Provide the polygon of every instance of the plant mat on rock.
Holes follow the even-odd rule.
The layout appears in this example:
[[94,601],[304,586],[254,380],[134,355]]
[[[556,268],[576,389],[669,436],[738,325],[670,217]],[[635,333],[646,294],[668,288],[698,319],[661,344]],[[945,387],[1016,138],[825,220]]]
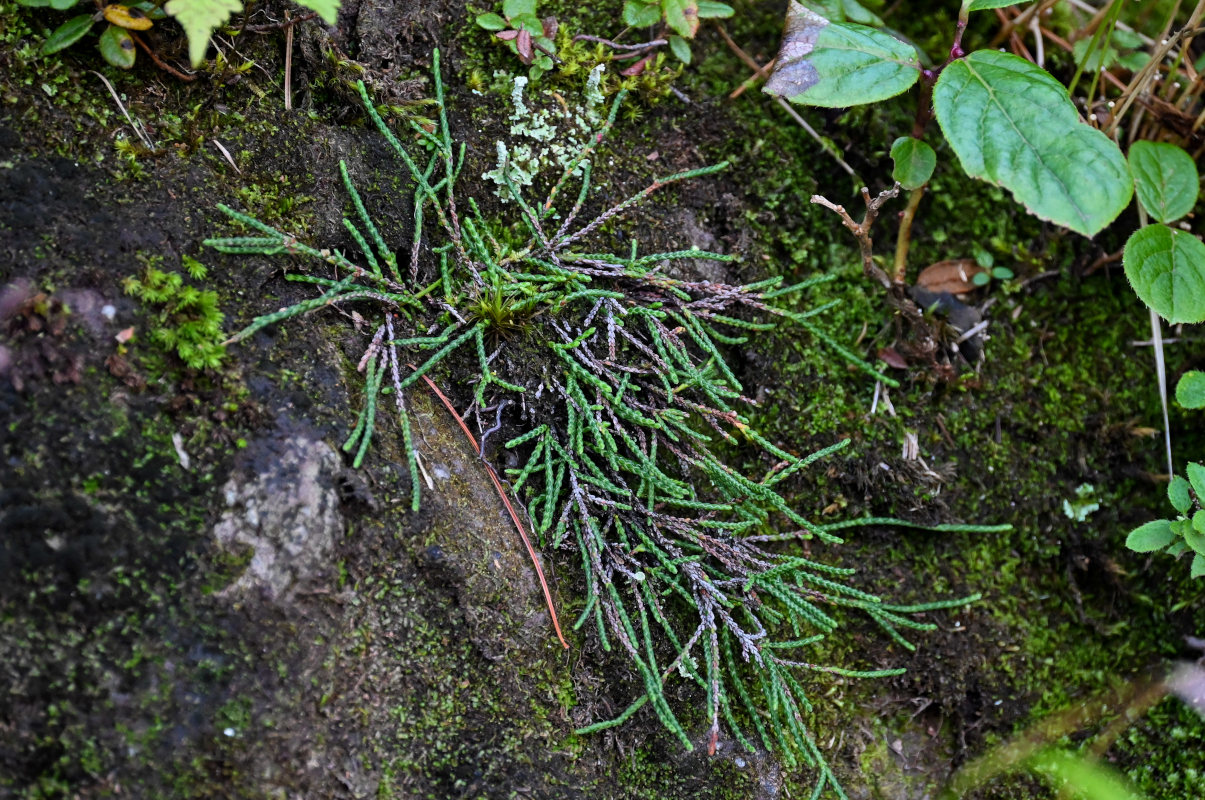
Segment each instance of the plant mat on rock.
[[[227,254],[306,255],[334,268],[331,277],[294,273],[287,277],[321,287],[321,295],[258,318],[231,339],[235,343],[270,325],[312,310],[365,301],[385,309],[357,369],[366,374],[365,404],[344,447],[361,464],[378,424],[378,403],[391,394],[411,477],[411,507],[419,509],[421,465],[412,438],[405,392],[438,365],[477,375],[470,415],[495,414],[495,424],[482,434],[481,455],[509,405],[523,418],[543,421],[503,444],[523,465],[507,470],[543,547],[575,549],[582,560],[587,601],[574,629],[592,622],[604,651],[617,643],[641,678],[645,691],[618,717],[581,728],[583,734],[619,725],[646,704],[688,751],[695,745],[665,694],[664,682],[675,672],[704,690],[708,752],[715,752],[722,715],[739,744],[754,753],[749,725],[762,747],[817,770],[816,793],[828,786],[844,797],[807,724],[812,701],[800,675],[810,671],[860,679],[901,674],[901,669],[858,670],[812,662],[801,654],[841,626],[841,608],[863,612],[900,646],[914,650],[899,629],[932,630],[913,614],[965,605],[977,596],[912,605],[892,605],[847,583],[854,571],[766,548],[768,542],[810,538],[838,545],[836,531],[866,524],[909,524],[879,517],[820,524],[798,513],[776,488],[788,477],[848,445],[847,440],[799,457],[760,435],[738,409],[749,400],[720,348],[747,343],[748,334],[773,329],[778,319],[796,323],[839,356],[888,385],[896,384],[842,346],[812,320],[834,302],[800,313],[780,303],[830,278],[823,276],[784,287],[781,277],[743,285],[671,278],[664,267],[678,260],[731,261],[733,257],[694,249],[641,255],[636,241],[624,255],[580,249],[591,235],[662,187],[713,173],[726,164],[669,174],[583,224],[577,222],[591,189],[592,157],[614,123],[624,92],[617,94],[605,119],[537,205],[526,200],[512,179],[507,145],[497,144],[507,198],[517,207],[523,235],[484,216],[474,199],[456,192],[466,148],[453,145],[436,52],[434,61],[437,131],[410,122],[416,140],[431,153],[424,166],[384,123],[361,83],[363,105],[414,181],[414,230],[407,273],[381,235],[343,163],[339,168],[356,215],[342,221],[367,266],[359,266],[338,250],[316,249],[238,210],[218,208],[259,235],[212,239],[206,243]],[[722,461],[717,449],[749,442],[778,461],[765,476],[753,480]],[[429,353],[406,375],[402,353]],[[575,181],[579,189],[568,211],[557,205]],[[954,526],[939,530],[1000,530],[1008,527]],[[441,243],[426,240],[432,228]],[[794,529],[781,533],[781,518]]]

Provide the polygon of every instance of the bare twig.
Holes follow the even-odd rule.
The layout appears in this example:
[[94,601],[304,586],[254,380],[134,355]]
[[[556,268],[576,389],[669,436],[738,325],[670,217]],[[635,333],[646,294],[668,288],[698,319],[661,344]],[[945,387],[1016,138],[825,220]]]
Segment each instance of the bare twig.
[[861,223],[855,222],[844,207],[833,203],[821,195],[813,195],[810,202],[826,207],[839,215],[843,223],[854,235],[858,240],[863,264],[864,274],[878,281],[884,288],[891,289],[893,284],[887,274],[873,262],[873,244],[870,234],[870,230],[883,204],[888,200],[898,195],[900,185],[896,183],[872,199],[868,188],[863,187],[861,191],[867,210]]

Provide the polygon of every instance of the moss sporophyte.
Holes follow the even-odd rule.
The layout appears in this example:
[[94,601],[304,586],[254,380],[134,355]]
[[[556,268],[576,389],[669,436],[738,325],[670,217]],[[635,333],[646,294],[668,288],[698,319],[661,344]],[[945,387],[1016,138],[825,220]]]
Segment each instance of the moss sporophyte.
[[[621,649],[639,677],[643,690],[619,717],[581,728],[581,735],[618,725],[646,706],[687,750],[701,742],[714,751],[722,722],[744,749],[762,746],[815,771],[817,790],[844,796],[810,729],[809,672],[863,679],[898,674],[900,669],[862,670],[816,663],[806,655],[840,627],[847,610],[868,617],[902,648],[914,649],[900,631],[933,629],[914,614],[965,605],[977,596],[898,606],[850,585],[854,570],[825,564],[773,543],[804,539],[839,545],[839,530],[862,525],[906,524],[874,517],[821,525],[792,506],[779,489],[792,476],[849,444],[845,440],[800,456],[760,435],[743,413],[746,391],[724,352],[785,321],[799,326],[817,344],[888,385],[896,385],[822,330],[817,319],[833,302],[799,312],[785,302],[830,279],[823,275],[786,286],[780,277],[743,285],[670,277],[667,265],[689,259],[729,264],[735,257],[696,249],[642,254],[636,240],[625,253],[595,251],[586,244],[656,190],[725,169],[725,163],[667,175],[585,221],[597,152],[614,124],[625,94],[621,90],[568,157],[537,162],[528,182],[520,182],[514,147],[500,142],[496,177],[514,218],[492,219],[458,189],[466,150],[452,141],[436,52],[433,59],[437,127],[409,126],[428,154],[417,154],[387,127],[360,84],[366,113],[413,179],[414,231],[406,253],[389,248],[342,162],[339,169],[354,212],[342,221],[359,258],[304,244],[242,211],[218,207],[255,235],[214,239],[207,244],[230,254],[296,254],[320,262],[333,276],[289,274],[320,289],[314,298],[257,318],[230,341],[241,342],[259,330],[308,311],[353,303],[380,314],[358,368],[365,374],[364,405],[343,448],[361,465],[378,424],[378,404],[391,404],[409,465],[411,508],[419,509],[420,482],[406,392],[438,368],[473,401],[462,417],[493,429],[504,419],[527,430],[504,443],[519,465],[505,471],[543,549],[569,553],[582,564],[584,604],[574,628],[592,628],[604,650]],[[698,687],[707,730],[690,735],[669,700],[665,683],[676,678]],[[766,474],[750,476],[726,463],[719,450],[750,445],[766,456]],[[1009,527],[939,526],[943,530],[1001,530]],[[541,102],[515,91],[516,105]],[[524,194],[545,186],[538,202]]]

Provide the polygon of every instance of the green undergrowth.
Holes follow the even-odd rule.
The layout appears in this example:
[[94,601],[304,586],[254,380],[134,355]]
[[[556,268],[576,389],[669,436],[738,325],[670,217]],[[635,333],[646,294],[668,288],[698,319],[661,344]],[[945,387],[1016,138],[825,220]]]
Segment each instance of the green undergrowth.
[[[1139,676],[1153,663],[1185,656],[1181,636],[1193,633],[1191,610],[1203,596],[1188,580],[1124,551],[1124,533],[1160,508],[1163,488],[1147,476],[1161,472],[1158,399],[1151,350],[1131,343],[1150,338],[1147,316],[1118,272],[1078,277],[1085,241],[1052,230],[1012,207],[1001,190],[949,175],[939,174],[921,207],[910,257],[911,275],[930,262],[987,252],[1019,278],[973,294],[971,303],[993,298],[983,363],[948,382],[918,369],[888,371],[904,385],[882,391],[874,415],[875,388],[783,329],[762,338],[765,356],[751,352],[747,371],[758,376],[760,406],[750,421],[774,441],[853,441],[836,468],[809,473],[789,490],[814,513],[887,514],[928,521],[969,520],[1013,523],[1013,533],[941,535],[908,532],[852,536],[840,563],[860,566],[866,581],[904,579],[899,594],[977,590],[986,598],[963,617],[963,630],[930,638],[937,663],[927,664],[925,648],[897,687],[932,698],[950,712],[981,714],[989,723],[969,744],[976,749],[1107,688]],[[868,357],[895,340],[878,287],[863,277],[855,243],[827,211],[807,204],[813,192],[858,209],[852,182],[820,148],[770,102],[752,92],[723,107],[731,146],[717,145],[748,182],[749,221],[767,274],[796,279],[822,270],[836,279],[817,288],[816,299],[842,301],[828,316],[832,329],[847,341],[864,335],[858,353]],[[911,127],[911,110],[888,105],[810,119],[868,179],[887,179],[886,145]],[[1179,740],[1204,726],[1186,712],[1151,714],[1129,737],[1163,753],[1180,752]],[[724,93],[736,87],[739,61],[722,51],[687,75],[687,90]],[[1173,788],[1199,765],[1166,758],[1163,785],[1150,764],[1130,769],[1153,797],[1180,797]],[[1180,462],[1205,449],[1199,426],[1173,408],[1173,439]],[[1064,514],[1062,504],[1087,482],[1101,508],[1079,523]],[[887,206],[874,231],[877,254],[891,257],[896,204]],[[1168,350],[1170,376],[1191,365],[1191,344]],[[915,434],[924,466],[900,456],[905,437]],[[742,26],[740,15],[732,24],[740,41],[756,47],[760,29]],[[872,686],[849,686],[852,705],[871,702]],[[1117,749],[1132,759],[1138,749],[1124,735]],[[1017,281],[1049,271],[1057,273],[1022,288]],[[1177,597],[1175,611],[1158,598]],[[1030,796],[1022,780],[1015,796]]]
[[[299,314],[335,305],[371,303],[385,310],[357,367],[366,377],[363,407],[343,449],[362,463],[386,407],[395,415],[409,466],[412,510],[419,511],[421,479],[407,396],[419,381],[444,371],[473,376],[470,409],[483,439],[502,428],[506,405],[531,406],[541,423],[512,430],[503,446],[519,455],[519,465],[507,471],[513,493],[524,501],[539,545],[574,553],[582,562],[587,603],[573,627],[591,629],[604,650],[623,652],[645,688],[620,716],[580,728],[581,735],[622,724],[647,705],[688,752],[697,742],[667,698],[667,679],[676,673],[701,689],[708,728],[704,748],[715,750],[723,717],[725,730],[751,755],[758,744],[814,771],[817,791],[843,792],[809,729],[815,673],[854,679],[897,676],[899,669],[833,666],[798,655],[838,629],[847,616],[866,616],[905,652],[915,648],[898,629],[932,630],[934,625],[910,617],[970,603],[973,597],[895,605],[847,582],[854,571],[761,544],[791,537],[839,545],[837,530],[895,521],[881,519],[822,524],[795,511],[774,487],[845,446],[843,441],[793,454],[760,434],[741,413],[743,387],[721,352],[788,322],[807,333],[817,349],[889,386],[896,383],[853,354],[812,319],[835,304],[788,304],[830,276],[790,283],[780,277],[740,284],[676,277],[667,268],[679,261],[733,262],[732,256],[695,249],[644,253],[634,238],[624,253],[594,252],[591,243],[654,191],[713,174],[724,166],[692,169],[657,178],[627,199],[579,221],[594,183],[595,149],[615,124],[625,92],[618,92],[606,117],[593,110],[597,132],[544,183],[545,199],[536,202],[520,185],[510,162],[519,149],[497,142],[498,170],[519,223],[498,224],[458,188],[466,151],[452,140],[436,56],[434,85],[439,124],[434,133],[414,121],[406,138],[428,147],[425,157],[390,131],[361,87],[368,114],[413,178],[414,234],[405,248],[388,245],[343,162],[339,169],[354,212],[342,220],[359,264],[337,249],[318,248],[226,205],[221,210],[256,235],[209,240],[208,244],[229,255],[303,255],[335,268],[332,278],[294,272],[289,279],[316,285],[314,297],[258,318],[233,338],[237,342]],[[739,472],[719,455],[741,441],[767,454],[769,471]]]

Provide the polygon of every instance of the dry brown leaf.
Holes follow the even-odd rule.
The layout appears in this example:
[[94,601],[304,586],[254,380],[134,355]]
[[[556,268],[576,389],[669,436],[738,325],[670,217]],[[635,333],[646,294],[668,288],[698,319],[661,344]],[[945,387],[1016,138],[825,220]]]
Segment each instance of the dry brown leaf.
[[937,262],[925,268],[917,277],[916,285],[933,292],[947,292],[953,294],[961,294],[969,292],[977,288],[973,282],[974,275],[987,271],[978,265],[973,259],[953,259]]

